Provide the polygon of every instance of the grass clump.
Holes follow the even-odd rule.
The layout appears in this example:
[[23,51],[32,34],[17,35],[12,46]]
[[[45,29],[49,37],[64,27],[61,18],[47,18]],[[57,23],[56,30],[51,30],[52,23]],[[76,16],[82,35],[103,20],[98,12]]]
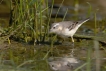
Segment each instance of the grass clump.
[[14,36],[15,39],[20,40],[20,39],[26,42],[28,42],[33,41],[34,43],[35,44],[40,42],[44,42],[46,40],[46,36],[44,35],[47,35],[48,31],[47,27],[48,27],[47,23],[46,20],[47,22],[48,12],[48,8],[47,1],[45,0],[39,0],[41,1],[37,0],[15,0],[13,5],[13,1],[10,1],[11,9],[10,8],[11,12],[11,17],[9,26],[12,28],[15,28],[19,25],[21,25],[21,27],[18,31],[20,32],[16,32],[16,34]]

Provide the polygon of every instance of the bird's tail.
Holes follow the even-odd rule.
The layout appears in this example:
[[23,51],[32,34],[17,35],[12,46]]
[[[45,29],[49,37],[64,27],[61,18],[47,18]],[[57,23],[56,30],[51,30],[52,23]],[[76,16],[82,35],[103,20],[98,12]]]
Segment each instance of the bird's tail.
[[88,21],[89,20],[91,19],[89,18],[79,21],[79,24],[82,24]]

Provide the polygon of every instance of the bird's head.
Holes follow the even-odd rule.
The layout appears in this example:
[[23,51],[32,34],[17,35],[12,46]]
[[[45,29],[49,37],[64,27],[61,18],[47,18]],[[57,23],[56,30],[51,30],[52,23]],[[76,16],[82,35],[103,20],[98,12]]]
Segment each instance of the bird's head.
[[56,33],[57,34],[61,32],[62,28],[63,27],[59,24],[61,23],[53,23],[50,28],[50,33]]

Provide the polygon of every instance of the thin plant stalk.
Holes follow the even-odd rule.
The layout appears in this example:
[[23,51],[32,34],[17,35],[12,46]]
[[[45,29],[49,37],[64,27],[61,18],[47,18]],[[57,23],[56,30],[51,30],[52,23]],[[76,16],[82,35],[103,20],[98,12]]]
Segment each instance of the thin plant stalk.
[[94,14],[94,15],[95,27],[94,31],[95,35],[96,35],[98,31],[97,28],[97,11],[100,9],[97,9],[95,13]]
[[55,40],[57,36],[57,35],[51,38],[53,39],[51,42],[51,47],[45,56],[44,55],[43,61],[46,57],[47,59],[47,57],[50,52],[52,52],[53,48],[53,45]]
[[82,68],[88,64],[86,63],[84,63],[84,64],[75,69],[74,71],[78,71]]
[[35,17],[34,15],[35,24],[36,28],[35,26],[36,30],[35,29],[36,33],[36,37],[37,38],[33,39],[38,41],[39,40],[38,37],[38,31],[37,33],[38,29],[38,24],[37,17],[38,19],[37,12],[38,6],[38,2],[37,0],[35,7]]
[[64,21],[65,18],[67,14],[68,10],[68,7],[67,9],[64,16],[62,21]]
[[42,11],[41,13],[42,9],[42,1],[40,1],[40,41],[42,41],[42,25],[43,27],[42,22]]
[[[48,18],[49,18],[47,23],[47,27],[46,32],[48,32],[49,28],[49,25],[50,21],[53,8],[54,2],[54,0],[52,0],[52,5],[49,16]],[[49,33],[47,33],[47,37],[49,36]]]
[[90,16],[92,11],[92,7],[90,3],[88,1],[87,3],[89,6],[87,17],[89,17]]
[[96,17],[96,13],[94,14],[95,26],[95,36],[97,32],[97,24]]
[[74,8],[75,7],[74,9],[75,13],[75,19],[79,19],[76,17],[78,16],[79,6],[79,0],[75,0]]
[[61,4],[56,14],[54,22],[55,20],[56,22],[57,14],[59,13],[60,9],[62,6],[64,2],[64,0],[62,0]]
[[95,63],[96,67],[96,71],[101,71],[100,68],[101,65],[99,64],[101,63],[100,58],[99,45],[99,41],[95,40],[94,39],[94,43],[95,55],[95,59],[96,59]]
[[92,47],[90,46],[88,47],[87,58],[87,70],[85,71],[91,71],[91,59]]

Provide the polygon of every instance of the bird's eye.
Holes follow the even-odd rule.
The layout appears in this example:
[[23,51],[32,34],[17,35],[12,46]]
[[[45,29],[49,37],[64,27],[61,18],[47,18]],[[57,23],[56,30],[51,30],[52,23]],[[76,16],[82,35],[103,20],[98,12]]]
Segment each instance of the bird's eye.
[[54,65],[51,66],[54,67]]
[[56,27],[53,27],[54,30]]
[[78,24],[78,22],[75,23]]

